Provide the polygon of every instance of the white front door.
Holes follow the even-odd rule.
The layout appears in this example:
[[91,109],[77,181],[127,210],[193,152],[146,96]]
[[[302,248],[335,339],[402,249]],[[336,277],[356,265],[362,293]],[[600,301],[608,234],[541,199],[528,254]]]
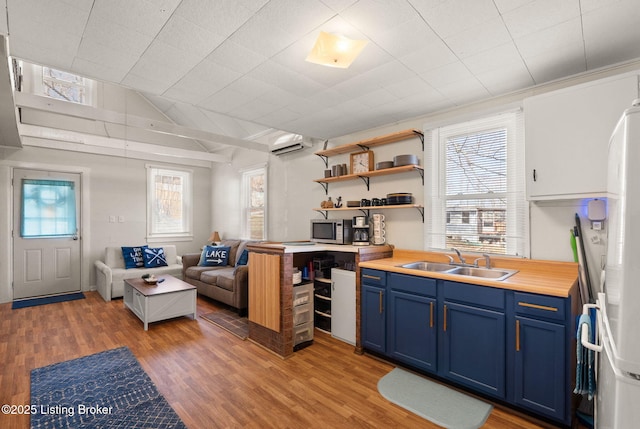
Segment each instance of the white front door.
[[13,212],[13,292],[14,299],[81,291],[80,273],[80,199],[80,174],[42,171],[38,170],[14,169],[13,180],[14,207]]

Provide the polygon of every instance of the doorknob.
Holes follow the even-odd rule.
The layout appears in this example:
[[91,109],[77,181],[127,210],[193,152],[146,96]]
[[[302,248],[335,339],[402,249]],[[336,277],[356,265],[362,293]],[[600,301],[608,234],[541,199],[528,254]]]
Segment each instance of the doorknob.
[[73,240],[76,241],[79,239],[78,235],[76,234],[75,233],[72,237]]

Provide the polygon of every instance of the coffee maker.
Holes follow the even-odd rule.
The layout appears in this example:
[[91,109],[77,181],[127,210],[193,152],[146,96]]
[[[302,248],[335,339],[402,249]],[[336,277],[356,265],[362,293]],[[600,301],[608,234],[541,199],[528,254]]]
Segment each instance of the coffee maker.
[[352,244],[361,246],[370,244],[370,228],[367,216],[354,216],[352,224]]

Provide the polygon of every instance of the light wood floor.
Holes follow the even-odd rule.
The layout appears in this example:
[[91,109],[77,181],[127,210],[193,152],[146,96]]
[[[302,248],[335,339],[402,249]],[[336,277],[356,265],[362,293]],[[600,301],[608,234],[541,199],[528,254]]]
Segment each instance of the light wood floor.
[[[126,345],[130,348],[158,388],[189,428],[435,428],[438,427],[385,400],[377,391],[377,381],[394,367],[370,357],[353,354],[353,347],[316,331],[316,340],[312,346],[295,353],[293,357],[284,360],[248,341],[243,341],[199,317],[194,321],[188,318],[180,318],[151,324],[148,332],[143,331],[142,322],[124,307],[121,299],[106,304],[96,292],[88,292],[87,299],[15,310],[8,304],[0,304],[0,404],[28,404],[30,396],[30,370],[39,367]],[[504,409],[495,407],[484,428],[502,429],[537,428],[542,426]],[[0,428],[29,428],[29,416],[0,415]],[[215,302],[198,297],[198,315],[217,309]]]

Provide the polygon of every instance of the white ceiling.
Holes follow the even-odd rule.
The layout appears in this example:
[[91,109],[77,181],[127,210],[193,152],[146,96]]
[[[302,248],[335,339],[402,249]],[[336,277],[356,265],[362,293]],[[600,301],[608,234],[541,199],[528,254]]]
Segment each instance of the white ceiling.
[[[0,0],[7,5],[7,22],[0,18],[0,31],[7,33],[12,56],[138,90],[179,125],[244,139],[273,127],[323,140],[511,92],[560,78],[640,57],[640,4],[635,0],[186,0]],[[320,31],[337,32],[352,38],[368,39],[369,43],[349,69],[334,69],[304,61]]]

